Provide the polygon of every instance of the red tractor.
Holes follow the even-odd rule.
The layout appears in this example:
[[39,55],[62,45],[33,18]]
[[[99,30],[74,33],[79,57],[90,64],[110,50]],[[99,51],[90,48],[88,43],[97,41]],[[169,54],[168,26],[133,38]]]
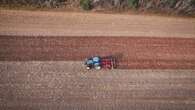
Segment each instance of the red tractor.
[[85,63],[86,69],[90,70],[91,69],[98,69],[96,70],[105,69],[112,69],[116,68],[116,62],[115,58],[111,56],[106,57],[102,57],[96,56],[95,57],[91,57],[87,59],[86,59]]

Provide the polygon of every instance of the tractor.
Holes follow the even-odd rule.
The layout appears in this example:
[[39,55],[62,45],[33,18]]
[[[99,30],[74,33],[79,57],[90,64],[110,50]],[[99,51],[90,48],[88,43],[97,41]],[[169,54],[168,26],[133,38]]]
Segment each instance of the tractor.
[[85,65],[87,70],[94,69],[98,70],[103,69],[112,69],[116,68],[116,61],[114,57],[110,56],[106,57],[95,56],[93,57],[87,58],[85,62]]

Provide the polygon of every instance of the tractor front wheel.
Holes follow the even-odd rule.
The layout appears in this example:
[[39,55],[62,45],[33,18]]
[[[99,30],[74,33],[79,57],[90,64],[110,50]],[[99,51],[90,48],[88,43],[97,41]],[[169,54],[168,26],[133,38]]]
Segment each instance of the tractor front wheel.
[[86,69],[88,70],[92,69],[91,68],[87,66]]
[[101,68],[101,66],[95,66],[96,71],[97,70],[100,70]]

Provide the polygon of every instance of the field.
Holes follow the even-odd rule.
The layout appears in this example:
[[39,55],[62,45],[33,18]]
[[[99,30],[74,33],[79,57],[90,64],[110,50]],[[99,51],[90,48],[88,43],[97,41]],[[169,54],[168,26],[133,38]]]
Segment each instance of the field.
[[[195,25],[195,19],[191,18],[174,18],[154,16],[132,15],[117,15],[106,14],[84,13],[39,12],[4,10],[0,10],[0,108],[3,110],[79,110],[148,110],[195,110]],[[111,70],[86,70],[83,64],[85,58],[94,55],[98,55],[105,56],[112,55],[117,58],[117,69]]]
[[125,110],[129,109],[140,110],[138,109],[147,110],[154,110],[158,109],[163,110],[195,110],[195,91],[194,93],[195,74],[195,70],[119,70],[121,69],[116,70],[90,71],[85,70],[81,62],[46,61],[42,62],[38,61],[18,62],[6,62],[0,62],[1,77],[0,78],[0,107],[4,110],[14,109],[27,110],[35,110],[39,109],[44,110],[53,110],[55,109],[62,110],[66,109],[71,110],[89,110],[93,109],[98,110],[116,110],[120,109]]
[[3,10],[0,9],[0,35],[17,35],[22,36],[20,35],[31,36],[89,36],[121,36],[126,37],[133,36],[140,37],[138,36],[145,37],[162,37],[191,38],[195,38],[195,18],[188,18],[166,17],[157,16],[147,15],[149,16],[143,15],[119,14],[106,14],[90,13],[58,12],[36,11],[25,11]]
[[100,55],[101,56],[107,56],[111,55],[115,57],[118,61],[118,68],[122,69],[195,69],[195,40],[192,38],[154,38],[138,37],[140,38],[132,37],[123,37],[125,38],[119,37],[44,37],[6,36],[0,36],[0,60],[3,61],[64,61],[82,61],[86,58],[92,56]]

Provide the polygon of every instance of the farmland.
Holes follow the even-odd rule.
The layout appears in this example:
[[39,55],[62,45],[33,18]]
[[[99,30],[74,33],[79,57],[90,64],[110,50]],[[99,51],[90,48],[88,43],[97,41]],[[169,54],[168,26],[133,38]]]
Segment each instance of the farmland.
[[[46,110],[116,110],[120,109],[125,110],[129,109],[138,110],[195,110],[195,25],[195,18],[189,18],[165,17],[146,15],[129,15],[125,14],[115,15],[110,14],[58,12],[28,11],[0,10],[0,108],[4,110],[16,109],[25,110],[38,110],[36,109]],[[117,58],[117,69],[111,70],[86,70],[83,64],[84,59],[94,55],[98,55],[105,56],[112,55]]]

